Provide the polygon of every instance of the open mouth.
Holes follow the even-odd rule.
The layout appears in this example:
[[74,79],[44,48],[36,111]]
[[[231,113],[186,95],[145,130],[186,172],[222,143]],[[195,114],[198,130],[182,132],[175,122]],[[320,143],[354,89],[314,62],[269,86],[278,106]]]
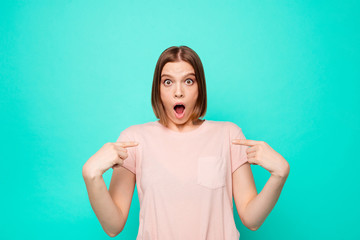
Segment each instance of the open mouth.
[[185,106],[182,104],[176,104],[174,107],[175,114],[177,118],[182,118],[184,115],[185,110]]

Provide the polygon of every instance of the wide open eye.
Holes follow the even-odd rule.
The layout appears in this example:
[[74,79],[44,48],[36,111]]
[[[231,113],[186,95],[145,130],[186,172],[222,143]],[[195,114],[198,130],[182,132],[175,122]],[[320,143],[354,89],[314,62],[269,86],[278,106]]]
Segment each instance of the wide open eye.
[[164,81],[164,85],[168,86],[169,85],[171,84],[171,80],[167,79]]
[[189,84],[187,85],[190,85],[194,83],[194,80],[193,80],[189,78],[190,79],[188,79],[185,81]]

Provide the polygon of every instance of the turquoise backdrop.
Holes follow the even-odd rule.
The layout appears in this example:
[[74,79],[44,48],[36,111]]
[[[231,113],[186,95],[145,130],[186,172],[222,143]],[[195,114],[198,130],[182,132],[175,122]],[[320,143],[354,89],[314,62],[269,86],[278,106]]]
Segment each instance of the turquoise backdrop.
[[[0,205],[1,209],[0,239],[109,239],[92,211],[82,176],[82,166],[105,142],[115,142],[122,130],[132,125],[156,120],[150,103],[152,78],[157,58],[166,47],[184,45],[194,48],[203,62],[207,82],[208,108],[205,120],[231,121],[241,127],[247,139],[266,141],[290,163],[290,174],[276,205],[262,226],[256,231],[249,230],[241,222],[235,208],[234,213],[236,224],[242,239],[360,239],[358,228],[359,219],[359,158],[355,153],[359,146],[360,34],[360,1],[196,1],[192,0],[172,1],[0,1],[0,70],[1,192]],[[124,230],[116,239],[136,239],[139,222],[139,199],[135,190],[128,220]],[[251,166],[259,193],[271,174],[259,166]],[[109,187],[112,168],[103,177]]]

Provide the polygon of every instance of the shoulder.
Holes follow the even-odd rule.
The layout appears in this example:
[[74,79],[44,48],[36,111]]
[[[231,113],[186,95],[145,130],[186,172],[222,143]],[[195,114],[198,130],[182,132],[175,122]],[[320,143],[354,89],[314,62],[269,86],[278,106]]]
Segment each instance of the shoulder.
[[132,135],[132,136],[145,131],[152,128],[157,127],[158,124],[154,121],[155,122],[147,122],[147,123],[131,125],[124,128],[121,132],[124,134],[128,135]]
[[240,132],[242,131],[241,127],[240,127],[236,124],[232,122],[227,122],[227,125],[230,131],[235,132]]
[[241,128],[236,124],[232,122],[228,121],[217,121],[207,120],[210,126],[211,124],[212,126],[224,129],[226,129],[231,132],[234,132],[241,131]]

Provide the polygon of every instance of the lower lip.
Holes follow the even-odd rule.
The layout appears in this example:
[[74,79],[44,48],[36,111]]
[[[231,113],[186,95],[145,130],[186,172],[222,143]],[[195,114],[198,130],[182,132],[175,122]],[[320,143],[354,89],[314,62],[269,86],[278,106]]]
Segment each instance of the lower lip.
[[185,113],[186,108],[185,110],[184,108],[184,111],[180,114],[178,114],[174,109],[175,115],[178,119],[184,118],[183,117]]

